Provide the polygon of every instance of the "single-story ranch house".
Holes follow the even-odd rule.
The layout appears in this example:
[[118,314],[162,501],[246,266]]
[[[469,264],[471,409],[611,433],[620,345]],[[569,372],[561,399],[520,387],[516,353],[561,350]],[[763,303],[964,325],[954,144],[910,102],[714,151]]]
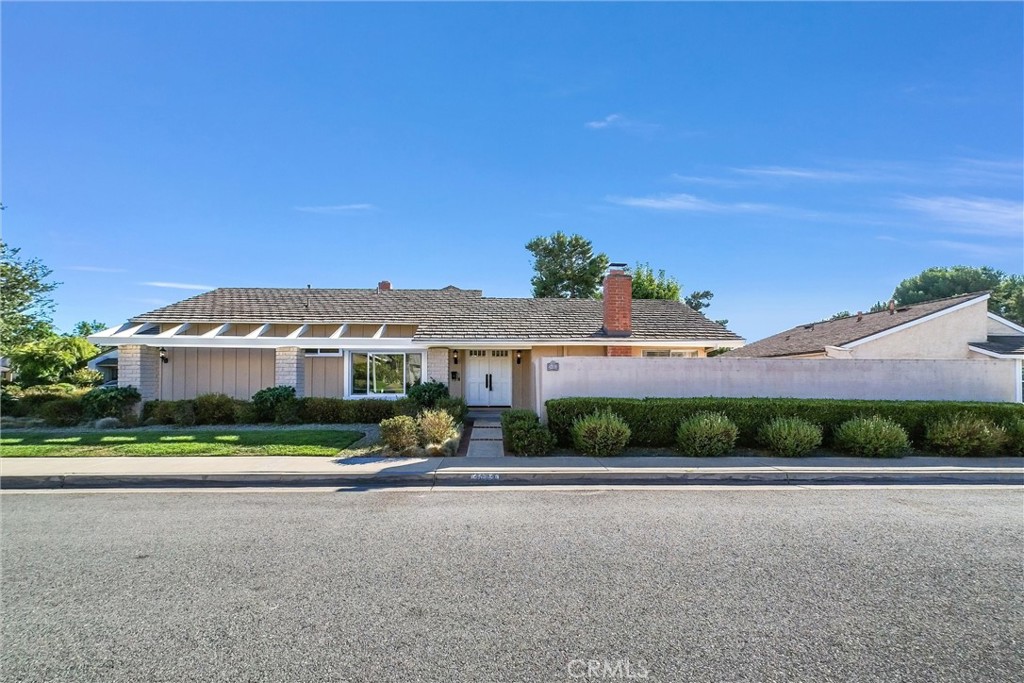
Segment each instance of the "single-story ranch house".
[[294,386],[299,396],[355,398],[390,398],[402,396],[413,383],[433,380],[447,384],[452,395],[464,398],[470,406],[532,406],[531,362],[538,358],[569,356],[607,356],[610,363],[623,356],[705,357],[710,349],[741,347],[744,339],[678,301],[632,299],[632,277],[616,268],[605,277],[603,299],[484,298],[481,291],[447,287],[437,290],[395,289],[385,280],[374,289],[298,289],[220,288],[135,317],[126,324],[99,332],[89,338],[96,345],[117,347],[117,379],[120,386],[136,386],[145,400],[190,398],[207,393],[222,393],[245,400],[262,388],[279,385]]

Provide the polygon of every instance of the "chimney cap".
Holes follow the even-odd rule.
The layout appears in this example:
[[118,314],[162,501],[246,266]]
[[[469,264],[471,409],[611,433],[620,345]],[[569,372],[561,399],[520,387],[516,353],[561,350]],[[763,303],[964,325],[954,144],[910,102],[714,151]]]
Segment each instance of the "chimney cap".
[[616,262],[612,263],[609,263],[609,268],[614,269],[623,269],[627,267],[627,264],[623,262]]

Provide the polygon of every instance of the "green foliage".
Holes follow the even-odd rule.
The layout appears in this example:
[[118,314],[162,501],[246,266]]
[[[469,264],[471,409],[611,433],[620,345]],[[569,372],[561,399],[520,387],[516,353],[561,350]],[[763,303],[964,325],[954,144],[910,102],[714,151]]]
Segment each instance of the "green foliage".
[[607,256],[602,253],[594,254],[592,242],[577,234],[569,236],[559,230],[548,237],[539,236],[528,242],[525,248],[532,253],[535,274],[531,279],[534,297],[593,298],[597,295],[609,262]]
[[989,310],[1020,325],[1024,325],[1024,275],[1007,275],[993,292],[989,302]]
[[[711,306],[710,302],[714,295],[710,290],[700,290],[692,292],[684,297],[684,302],[691,308],[696,311],[700,311]],[[728,321],[718,321],[724,325]]]
[[297,401],[295,388],[291,386],[274,386],[257,391],[252,398],[252,402],[256,410],[260,422],[269,422],[275,420],[279,405]]
[[759,439],[761,443],[775,454],[786,457],[800,457],[806,455],[822,444],[823,431],[821,427],[806,420],[794,417],[788,418],[780,417],[772,420],[763,426],[759,432]]
[[99,349],[81,337],[69,337],[50,334],[12,349],[9,355],[12,367],[17,374],[18,382],[24,386],[61,382],[77,369],[84,366],[87,360],[95,355]]
[[380,421],[380,427],[381,439],[386,446],[393,451],[400,452],[416,446],[419,440],[419,429],[415,419],[405,415],[400,415]]
[[520,420],[511,422],[507,427],[503,427],[504,444],[509,452],[519,456],[543,456],[549,454],[555,445],[555,440],[549,429],[542,425],[537,421],[532,422]]
[[190,427],[196,425],[196,416],[194,402],[190,400],[173,401],[172,414],[172,418],[173,424],[184,427]]
[[739,432],[735,424],[724,414],[715,412],[701,411],[681,422],[676,431],[676,447],[682,454],[701,457],[723,456],[734,448]]
[[235,400],[225,394],[217,393],[198,395],[193,401],[196,425],[219,425],[235,423]]
[[602,457],[619,455],[624,449],[629,441],[632,431],[623,419],[610,410],[601,410],[575,420],[571,429],[573,444],[576,450],[586,455]]
[[983,403],[940,401],[879,401],[772,398],[658,398],[636,399],[602,398],[569,398],[549,400],[546,404],[549,426],[561,445],[571,444],[570,428],[574,420],[600,409],[610,409],[623,418],[632,430],[631,445],[641,447],[673,447],[675,440],[675,431],[680,421],[698,411],[721,412],[736,424],[739,430],[738,446],[758,447],[757,433],[762,425],[777,417],[800,417],[824,427],[825,444],[830,444],[833,430],[848,419],[876,415],[888,418],[905,428],[914,446],[924,447],[926,426],[931,422],[963,411],[1001,423],[1013,417],[1024,417],[1024,405],[1011,403]]
[[530,425],[535,424],[539,424],[539,417],[534,411],[526,409],[511,409],[501,413],[500,420],[503,430],[505,430],[518,423],[524,423]]
[[870,417],[857,417],[844,422],[835,429],[833,435],[833,443],[836,448],[863,457],[899,457],[910,449],[909,439],[905,430],[893,420],[875,415]]
[[679,301],[681,294],[681,286],[676,278],[666,275],[665,270],[661,269],[655,274],[654,270],[646,263],[638,263],[632,273],[632,299],[657,299]]
[[59,284],[48,280],[53,271],[44,265],[39,258],[25,259],[19,256],[20,249],[9,247],[6,242],[0,240],[0,327],[0,356],[9,356],[14,349],[52,335],[51,318],[55,306],[49,295]]
[[394,416],[394,410],[393,401],[380,399],[361,399],[346,402],[347,416],[343,423],[352,424],[375,424],[387,418]]
[[74,371],[67,376],[68,383],[81,387],[92,387],[97,386],[103,382],[103,376],[101,372],[86,367],[82,367]]
[[393,410],[396,415],[406,415],[414,417],[418,414],[420,407],[416,400],[407,396],[397,399],[393,401]]
[[836,313],[829,317],[828,320],[831,321],[847,318],[852,316],[851,312],[847,310],[843,310]]
[[407,397],[413,400],[421,410],[434,408],[438,400],[449,397],[449,391],[448,386],[441,382],[437,381],[429,381],[420,383],[409,387],[407,391]]
[[249,401],[235,399],[233,403],[234,413],[234,420],[235,424],[257,424],[259,420],[258,412],[253,404]]
[[940,454],[958,456],[994,456],[999,454],[1007,440],[1007,432],[996,424],[993,420],[963,412],[935,421],[927,427],[927,443],[929,448]]
[[436,408],[447,411],[452,417],[456,424],[462,424],[465,420],[468,413],[468,407],[463,399],[458,397],[445,397],[438,400],[435,405]]
[[119,387],[115,388],[97,388],[90,391],[81,398],[86,419],[96,419],[107,417],[125,418],[141,399],[139,392],[133,387]]
[[[928,268],[916,275],[906,279],[896,286],[892,296],[898,305],[908,305],[925,301],[986,290],[993,292],[987,304],[990,311],[1020,324],[1024,324],[1024,275],[1008,275],[1002,271],[988,267],[953,266]],[[886,304],[880,301],[872,310],[884,310]]]
[[344,422],[346,416],[345,403],[342,399],[317,397],[307,397],[300,399],[299,418],[303,423],[324,424],[339,424]]
[[47,425],[65,427],[77,425],[82,421],[84,413],[82,401],[76,398],[58,398],[47,402],[40,407],[39,414],[44,420]]
[[420,413],[416,420],[421,440],[421,444],[425,446],[431,444],[442,444],[457,435],[453,418],[446,410],[440,409],[428,410]]
[[78,337],[87,337],[100,331],[104,330],[107,326],[103,323],[96,320],[88,321],[79,321],[73,328],[71,335]]
[[1009,455],[1020,456],[1024,456],[1024,417],[1017,417],[1009,419],[1003,423],[1003,429],[1005,430],[1007,438],[1006,443],[1006,450]]

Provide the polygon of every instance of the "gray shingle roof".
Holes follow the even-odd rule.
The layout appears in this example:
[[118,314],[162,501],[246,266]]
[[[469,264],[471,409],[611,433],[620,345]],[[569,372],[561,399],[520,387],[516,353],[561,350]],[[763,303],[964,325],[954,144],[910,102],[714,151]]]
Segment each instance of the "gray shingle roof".
[[981,348],[991,352],[1003,355],[1020,355],[1024,356],[1024,335],[989,335],[986,342],[978,343],[972,343],[970,346]]
[[774,357],[823,352],[826,346],[841,346],[949,308],[982,296],[988,292],[981,292],[955,296],[898,308],[891,316],[888,311],[864,314],[860,320],[856,316],[802,325],[728,352],[728,357]]
[[[379,292],[373,289],[314,289],[222,288],[135,317],[131,322],[206,322],[385,323],[418,325],[415,339],[419,341],[477,339],[578,340],[608,338],[602,333],[603,313],[601,300],[576,299],[487,298],[478,290],[443,289],[439,290],[394,290]],[[633,300],[633,331],[630,340],[743,340],[739,336],[680,302],[653,300]]]

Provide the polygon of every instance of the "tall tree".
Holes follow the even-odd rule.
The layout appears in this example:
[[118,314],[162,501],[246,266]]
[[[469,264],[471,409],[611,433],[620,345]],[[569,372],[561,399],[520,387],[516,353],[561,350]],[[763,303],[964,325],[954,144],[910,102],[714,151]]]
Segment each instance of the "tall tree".
[[[892,297],[898,305],[906,305],[973,292],[988,290],[992,292],[988,305],[990,311],[1020,324],[1024,324],[1024,276],[1007,274],[991,267],[952,266],[948,267],[932,267],[902,281],[895,289]],[[887,302],[877,302],[872,310],[884,310]]]
[[24,259],[19,256],[20,249],[10,247],[0,240],[0,355],[8,355],[11,350],[32,341],[42,339],[52,334],[51,318],[55,305],[49,294],[60,284],[47,280],[53,272],[37,258]]
[[72,336],[87,337],[99,331],[106,329],[106,325],[98,320],[86,321],[84,320],[76,323],[72,331]]
[[681,286],[676,278],[666,275],[666,271],[662,269],[655,273],[648,263],[638,263],[632,274],[632,298],[637,299],[658,299],[679,301],[681,294]]
[[97,354],[98,349],[82,337],[72,336],[61,336],[51,333],[42,338],[31,341],[10,351],[10,360],[19,384],[26,386],[54,383],[66,380],[75,370],[85,367],[87,360]]
[[526,244],[526,248],[533,256],[533,266],[535,273],[531,280],[534,297],[593,298],[598,294],[604,274],[609,262],[608,257],[602,253],[594,254],[592,242],[577,234],[569,236],[559,230],[549,237],[537,237]]

